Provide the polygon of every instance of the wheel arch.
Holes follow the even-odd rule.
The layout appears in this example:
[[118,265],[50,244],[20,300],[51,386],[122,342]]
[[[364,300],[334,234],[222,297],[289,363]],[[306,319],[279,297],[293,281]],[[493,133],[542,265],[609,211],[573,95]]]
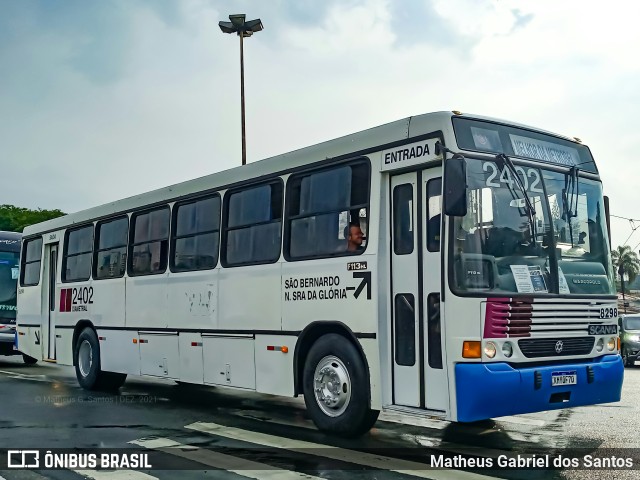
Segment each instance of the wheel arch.
[[[342,336],[354,345],[361,357],[365,367],[369,382],[371,384],[369,364],[361,344],[352,330],[342,322],[336,321],[315,321],[305,327],[299,335],[295,346],[293,363],[294,385],[294,395],[297,396],[303,393],[302,389],[304,365],[310,349],[317,340],[324,335],[334,333]],[[367,393],[369,406],[371,403],[371,386]]]

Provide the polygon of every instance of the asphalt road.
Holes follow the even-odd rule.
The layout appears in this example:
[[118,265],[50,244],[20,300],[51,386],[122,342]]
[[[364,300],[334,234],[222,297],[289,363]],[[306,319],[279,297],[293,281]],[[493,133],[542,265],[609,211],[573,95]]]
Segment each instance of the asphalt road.
[[151,480],[157,478],[324,478],[331,480],[377,478],[479,479],[489,477],[520,479],[566,478],[571,479],[640,478],[640,470],[558,470],[541,467],[525,469],[494,468],[490,470],[456,469],[423,469],[434,457],[491,459],[495,468],[501,454],[511,458],[528,458],[558,449],[574,456],[594,454],[634,457],[638,468],[640,443],[635,426],[640,413],[640,405],[636,393],[640,385],[640,367],[626,368],[622,402],[503,418],[471,424],[457,424],[398,413],[383,413],[372,432],[358,439],[345,439],[328,436],[318,431],[307,417],[302,399],[291,399],[223,389],[177,385],[172,382],[130,378],[118,394],[87,392],[79,388],[72,368],[46,364],[26,367],[18,357],[0,357],[0,448],[23,449],[38,448],[135,449],[152,453],[155,464],[163,469],[106,471],[73,469],[26,471],[12,470],[0,472],[0,478],[22,480],[53,478],[61,480],[74,478]]

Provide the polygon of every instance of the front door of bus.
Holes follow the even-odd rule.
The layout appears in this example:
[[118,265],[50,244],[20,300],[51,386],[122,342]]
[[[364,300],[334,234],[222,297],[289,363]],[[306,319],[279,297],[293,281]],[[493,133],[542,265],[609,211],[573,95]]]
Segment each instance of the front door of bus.
[[45,316],[46,320],[42,333],[42,341],[43,359],[56,360],[56,329],[55,325],[56,303],[56,285],[58,258],[58,243],[46,246],[45,267],[45,271],[47,286],[45,293],[47,302],[44,306],[47,312]]
[[391,282],[392,296],[391,307],[392,319],[393,403],[397,405],[417,407],[443,411],[447,410],[448,400],[448,384],[444,367],[443,336],[443,325],[440,316],[441,265],[440,246],[440,230],[441,166],[428,169],[391,176],[390,191],[392,218],[392,236],[391,253],[392,277]]

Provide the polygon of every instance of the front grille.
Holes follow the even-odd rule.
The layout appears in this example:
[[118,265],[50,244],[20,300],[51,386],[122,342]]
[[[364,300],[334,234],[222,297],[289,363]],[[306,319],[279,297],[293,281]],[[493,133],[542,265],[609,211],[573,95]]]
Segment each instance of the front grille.
[[615,308],[615,300],[596,300],[572,299],[555,300],[544,298],[509,298],[497,297],[488,299],[482,304],[481,311],[484,315],[483,338],[542,338],[559,340],[566,337],[571,338],[588,335],[590,326],[611,325],[615,323],[614,319],[601,318],[602,310]]
[[552,338],[522,339],[518,341],[520,349],[525,357],[529,358],[562,356],[583,355],[589,354],[593,347],[595,341],[595,337],[571,337],[569,338]]

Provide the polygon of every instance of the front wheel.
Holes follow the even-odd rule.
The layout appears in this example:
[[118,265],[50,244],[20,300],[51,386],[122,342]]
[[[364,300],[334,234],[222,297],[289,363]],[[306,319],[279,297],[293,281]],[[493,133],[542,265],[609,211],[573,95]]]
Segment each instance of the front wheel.
[[94,330],[90,328],[85,328],[80,334],[77,340],[74,350],[74,355],[76,375],[78,381],[81,387],[87,390],[116,390],[123,384],[126,379],[126,374],[102,371],[100,361],[100,348],[98,339]]
[[319,338],[309,351],[303,371],[303,387],[305,403],[312,419],[319,429],[330,433],[353,437],[361,435],[370,429],[377,419],[379,412],[369,408],[370,383],[367,370],[363,359],[353,344],[344,337],[337,334],[328,334]]

